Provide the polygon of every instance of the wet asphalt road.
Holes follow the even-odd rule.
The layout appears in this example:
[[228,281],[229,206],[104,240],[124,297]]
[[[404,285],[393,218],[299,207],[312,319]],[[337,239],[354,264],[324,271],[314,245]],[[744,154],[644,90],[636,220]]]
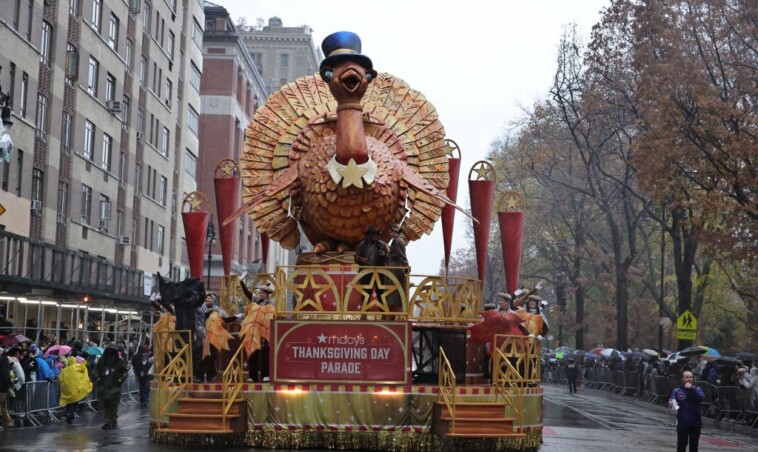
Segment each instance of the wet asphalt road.
[[[578,394],[569,394],[567,388],[550,385],[545,385],[543,444],[539,451],[550,452],[579,451],[583,452],[628,451],[643,452],[672,451],[677,449],[673,414],[664,408],[591,390],[580,389]],[[148,412],[130,401],[119,409],[119,429],[114,431],[101,430],[102,412],[84,411],[72,426],[64,422],[40,427],[23,427],[0,432],[0,451],[127,451],[151,452],[188,450],[186,447],[157,445],[151,443],[147,435]],[[722,424],[720,428],[714,427],[712,420],[706,420],[700,443],[700,450],[705,452],[716,451],[758,451],[758,429],[736,429],[730,424]],[[250,448],[227,449],[227,451],[250,451]],[[214,450],[194,448],[192,450]]]

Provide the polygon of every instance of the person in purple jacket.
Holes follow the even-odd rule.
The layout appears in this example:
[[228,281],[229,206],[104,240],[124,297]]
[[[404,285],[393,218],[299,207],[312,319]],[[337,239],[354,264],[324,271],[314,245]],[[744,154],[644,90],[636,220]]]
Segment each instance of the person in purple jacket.
[[701,404],[705,399],[704,391],[699,387],[693,385],[693,375],[691,371],[686,370],[682,372],[682,385],[673,390],[669,402],[669,406],[677,411],[677,452],[685,452],[689,442],[689,448],[690,452],[697,452],[702,425],[701,408]]

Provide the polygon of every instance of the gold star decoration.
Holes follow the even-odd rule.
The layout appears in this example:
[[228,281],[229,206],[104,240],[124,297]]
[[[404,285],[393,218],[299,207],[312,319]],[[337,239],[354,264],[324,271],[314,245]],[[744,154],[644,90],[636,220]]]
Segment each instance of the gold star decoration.
[[226,160],[220,167],[223,176],[227,176],[230,177],[235,175],[236,170],[236,166],[233,162]]
[[490,163],[485,161],[481,161],[476,163],[472,169],[472,172],[476,173],[477,177],[473,180],[494,180],[495,176],[494,169]]
[[354,184],[358,188],[363,188],[363,182],[362,177],[367,173],[368,169],[367,167],[360,167],[356,164],[355,160],[351,158],[346,167],[337,168],[337,171],[342,178],[342,187],[346,188]]
[[323,305],[321,300],[324,293],[332,292],[332,299],[337,299],[338,295],[336,291],[337,285],[331,276],[322,270],[309,270],[302,272],[297,272],[294,279],[295,282],[289,286],[296,298],[294,310],[296,311],[313,310],[321,312],[326,310]]
[[498,204],[501,211],[510,212],[514,212],[525,211],[526,207],[524,198],[522,194],[516,191],[511,190],[502,193],[500,200]]

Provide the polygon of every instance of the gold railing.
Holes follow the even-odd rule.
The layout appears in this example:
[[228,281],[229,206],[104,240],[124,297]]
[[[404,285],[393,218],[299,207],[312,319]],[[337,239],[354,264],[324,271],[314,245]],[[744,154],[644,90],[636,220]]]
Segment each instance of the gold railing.
[[192,353],[189,330],[161,333],[155,333],[154,338],[154,375],[157,375],[158,397],[158,418],[157,429],[163,429],[163,420],[173,404],[181,395],[185,393],[192,380]]
[[540,343],[532,337],[518,336],[496,335],[493,350],[493,360],[492,383],[498,398],[502,400],[513,409],[516,419],[513,426],[522,426],[523,420],[524,388],[540,385]]
[[[273,282],[276,289],[273,295],[277,318],[310,318],[349,319],[372,318],[410,320],[414,322],[465,323],[478,321],[481,308],[481,287],[478,280],[467,278],[418,275],[408,275],[408,267],[366,267],[360,268],[356,265],[340,263],[325,265],[278,266],[275,274],[249,274],[245,279],[246,285],[252,289],[258,285]],[[382,292],[378,298],[370,296],[374,288]]]
[[455,433],[456,405],[456,378],[451,365],[441,346],[439,352],[439,373],[438,377],[439,395],[444,401],[451,417],[450,433]]
[[242,389],[243,381],[243,365],[244,367],[243,355],[244,347],[240,345],[224,371],[222,377],[222,394],[224,402],[222,421],[222,425],[227,426],[227,419],[230,411]]

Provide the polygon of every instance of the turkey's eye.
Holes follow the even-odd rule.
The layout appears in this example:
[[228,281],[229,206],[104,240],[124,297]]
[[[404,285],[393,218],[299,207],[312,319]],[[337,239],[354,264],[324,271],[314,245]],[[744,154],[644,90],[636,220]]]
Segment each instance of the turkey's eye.
[[328,83],[333,79],[333,71],[330,69],[326,69],[321,74],[323,79]]

